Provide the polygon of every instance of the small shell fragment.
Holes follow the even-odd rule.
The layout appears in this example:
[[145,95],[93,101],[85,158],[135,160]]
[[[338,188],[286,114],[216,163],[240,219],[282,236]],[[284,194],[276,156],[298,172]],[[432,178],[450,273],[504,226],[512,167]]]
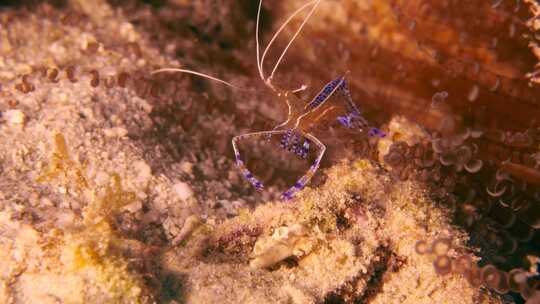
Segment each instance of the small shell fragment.
[[20,110],[8,110],[4,112],[4,116],[6,121],[9,125],[20,125],[24,124],[25,120],[25,114]]

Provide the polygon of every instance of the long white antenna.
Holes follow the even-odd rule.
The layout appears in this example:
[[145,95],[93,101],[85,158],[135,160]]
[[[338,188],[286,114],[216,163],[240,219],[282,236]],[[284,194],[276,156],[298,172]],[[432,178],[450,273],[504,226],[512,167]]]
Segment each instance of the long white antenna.
[[317,0],[315,4],[309,13],[307,17],[306,17],[297,31],[283,51],[281,55],[277,61],[270,75],[266,81],[270,82],[276,70],[288,49],[295,39],[299,34],[315,10],[318,6],[321,0]]
[[260,54],[259,35],[259,30],[260,16],[262,4],[262,0],[260,0],[259,3],[257,14],[256,25],[256,34],[255,32],[256,38],[256,47],[257,63],[258,69],[260,76],[263,81],[265,80],[263,74],[261,64]]
[[152,76],[154,74],[165,72],[177,72],[191,74],[195,75],[215,81],[226,85],[236,89],[243,90],[248,90],[248,89],[240,87],[239,87],[228,82],[212,76],[202,73],[191,70],[186,69],[174,68],[162,68],[151,72]]
[[260,62],[260,72],[261,76],[263,79],[263,81],[265,81],[264,76],[264,65],[263,67],[264,60],[269,49],[278,36],[283,30],[290,21],[297,15],[306,8],[321,0],[314,0],[305,4],[299,8],[293,13],[289,16],[287,20],[283,23],[273,36],[272,38],[266,47],[262,55]]

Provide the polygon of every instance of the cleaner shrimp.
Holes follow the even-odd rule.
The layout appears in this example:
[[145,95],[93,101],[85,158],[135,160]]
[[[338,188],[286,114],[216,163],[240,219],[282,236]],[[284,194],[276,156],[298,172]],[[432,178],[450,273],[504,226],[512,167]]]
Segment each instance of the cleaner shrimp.
[[[259,76],[263,82],[288,108],[287,119],[270,130],[252,132],[232,137],[232,144],[236,163],[244,177],[258,190],[262,190],[264,185],[247,167],[238,148],[238,143],[247,139],[268,139],[273,136],[281,136],[280,147],[300,158],[306,160],[312,145],[317,148],[317,156],[305,174],[298,179],[293,185],[282,193],[281,198],[286,201],[293,198],[295,194],[306,186],[314,175],[319,167],[327,147],[314,135],[310,131],[319,121],[332,115],[343,127],[360,131],[367,130],[369,136],[385,137],[384,133],[378,129],[370,126],[367,120],[362,116],[359,108],[353,101],[345,77],[348,72],[327,83],[312,100],[306,103],[299,99],[295,93],[306,89],[306,85],[294,90],[284,90],[276,87],[272,82],[274,75],[288,50],[317,8],[322,0],[315,0],[307,2],[290,15],[275,33],[262,53],[260,51],[259,31],[261,14],[262,0],[260,0],[258,6],[255,35],[256,43],[256,57]],[[278,36],[296,15],[309,8],[309,12],[283,50],[274,65],[268,77],[265,76],[264,63],[268,51]],[[227,81],[202,73],[193,70],[177,68],[162,68],[152,72],[152,74],[167,72],[187,73],[214,81],[236,89],[246,90]]]

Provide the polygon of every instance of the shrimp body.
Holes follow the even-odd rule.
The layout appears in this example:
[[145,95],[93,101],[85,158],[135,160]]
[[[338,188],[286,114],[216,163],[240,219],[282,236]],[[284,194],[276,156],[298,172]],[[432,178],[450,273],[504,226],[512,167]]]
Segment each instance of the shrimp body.
[[[325,153],[326,147],[320,140],[310,133],[311,128],[324,118],[336,116],[337,121],[344,127],[361,131],[369,129],[368,134],[372,136],[385,137],[384,132],[370,126],[366,119],[362,116],[359,109],[353,101],[347,86],[344,76],[340,76],[325,85],[317,95],[300,110],[297,109],[298,99],[292,92],[281,92],[277,95],[288,105],[289,113],[286,121],[276,126],[273,130],[250,133],[234,137],[232,141],[236,161],[246,179],[258,190],[262,190],[265,186],[246,167],[241,158],[237,145],[239,141],[254,137],[267,138],[274,135],[281,135],[280,147],[292,153],[305,160],[313,143],[318,148],[317,157],[303,176],[291,187],[282,194],[281,198],[285,200],[291,199],[295,193],[303,189],[315,174]],[[342,116],[335,115],[342,112]]]
[[[292,13],[276,32],[271,39],[266,48],[261,54],[259,44],[259,29],[262,0],[260,0],[258,8],[255,34],[256,38],[256,45],[257,65],[260,78],[267,87],[272,90],[280,100],[288,106],[288,112],[286,120],[276,126],[271,130],[247,133],[233,137],[232,142],[236,163],[245,179],[258,190],[262,190],[264,185],[247,167],[238,148],[238,143],[245,140],[264,140],[276,135],[280,137],[279,144],[281,148],[294,154],[302,159],[306,159],[312,148],[316,148],[316,157],[305,174],[298,179],[293,186],[282,193],[282,199],[289,200],[309,182],[318,169],[327,147],[316,137],[310,131],[323,120],[336,119],[343,127],[360,131],[368,130],[370,136],[384,137],[384,133],[376,128],[370,127],[369,123],[361,114],[360,110],[353,101],[346,82],[345,75],[340,76],[327,83],[313,99],[308,102],[303,102],[293,93],[303,90],[305,86],[298,90],[291,91],[278,89],[272,83],[273,76],[287,51],[301,31],[322,0],[312,0],[302,6]],[[277,60],[269,76],[265,77],[264,68],[264,59],[270,47],[288,23],[297,15],[304,10],[311,7],[310,11],[286,46]],[[224,80],[192,70],[173,68],[163,68],[152,73],[169,72],[176,72],[187,73],[212,80],[236,89],[243,89]]]

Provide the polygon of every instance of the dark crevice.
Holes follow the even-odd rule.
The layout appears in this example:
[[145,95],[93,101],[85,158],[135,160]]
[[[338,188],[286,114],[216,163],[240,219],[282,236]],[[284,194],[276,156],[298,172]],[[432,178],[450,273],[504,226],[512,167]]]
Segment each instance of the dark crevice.
[[355,299],[353,303],[360,304],[366,304],[370,302],[382,289],[384,283],[383,279],[384,275],[388,270],[393,272],[397,271],[398,266],[395,262],[398,260],[396,255],[386,247],[379,247],[376,252],[379,257],[380,257],[379,262],[374,265],[373,273],[367,284],[367,288],[361,296]]
[[40,4],[45,3],[57,8],[63,8],[67,5],[67,1],[65,0],[50,0],[46,1],[40,0],[2,0],[4,1],[0,1],[0,9],[5,8],[19,8],[21,7],[32,8]]
[[377,248],[374,254],[379,259],[371,265],[371,275],[366,285],[368,287],[364,290],[356,290],[355,286],[362,277],[361,274],[338,289],[327,295],[322,303],[327,304],[334,304],[349,303],[364,304],[368,303],[380,292],[381,292],[384,280],[383,279],[384,275],[389,271],[394,272],[398,271],[405,262],[405,260],[394,253],[387,247],[382,246]]

